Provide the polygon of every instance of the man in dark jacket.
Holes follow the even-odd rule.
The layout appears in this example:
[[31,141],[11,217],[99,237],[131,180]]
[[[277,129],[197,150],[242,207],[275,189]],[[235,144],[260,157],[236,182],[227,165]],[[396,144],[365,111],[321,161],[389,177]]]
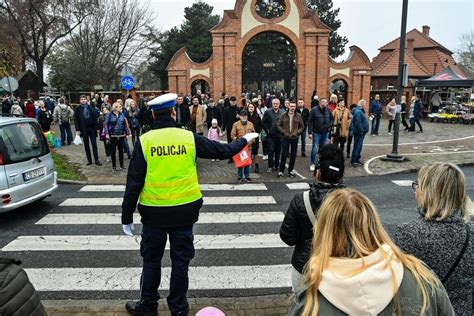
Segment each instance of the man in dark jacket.
[[351,160],[351,165],[354,167],[361,166],[364,164],[360,161],[361,155],[361,151],[363,146],[363,142],[366,134],[369,130],[369,124],[365,113],[365,109],[366,101],[364,100],[360,100],[357,107],[354,111],[353,118],[351,122],[354,138],[354,145]]
[[88,161],[87,165],[92,165],[92,159],[90,149],[89,140],[92,147],[92,149],[96,165],[102,165],[99,159],[98,155],[97,144],[98,116],[97,110],[88,103],[85,95],[80,96],[80,105],[76,108],[74,116],[75,120],[75,125],[76,133],[82,137],[86,154],[87,159]]
[[184,103],[184,98],[182,95],[178,95],[176,102],[176,111],[177,115],[176,120],[176,127],[182,128],[186,128],[189,126],[191,119],[190,111],[189,110],[189,106]]
[[226,132],[227,136],[227,141],[228,143],[232,142],[231,133],[233,124],[239,120],[239,109],[237,106],[237,100],[235,96],[231,96],[229,100],[230,104],[229,106],[224,109],[223,125],[222,128],[223,132]]
[[304,128],[302,132],[300,137],[301,139],[301,157],[306,157],[306,140],[308,123],[309,115],[309,111],[305,106],[304,101],[301,97],[298,101],[297,109],[297,113],[300,114],[303,120],[304,124]]
[[255,133],[248,134],[232,143],[224,144],[210,140],[193,132],[175,128],[176,113],[175,108],[176,95],[162,95],[148,104],[152,107],[154,121],[150,132],[141,136],[138,141],[128,171],[126,187],[122,205],[122,223],[124,233],[133,237],[133,212],[138,208],[143,226],[140,251],[143,258],[143,269],[140,285],[141,300],[137,302],[128,302],[125,307],[133,315],[155,315],[160,297],[158,292],[161,276],[161,262],[169,234],[172,268],[169,294],[167,300],[172,315],[187,315],[189,310],[186,294],[189,285],[188,274],[189,263],[194,256],[193,235],[193,224],[197,221],[203,201],[199,187],[195,162],[196,158],[213,159],[227,159],[235,155],[250,141],[259,136]]
[[295,177],[294,167],[296,159],[298,139],[304,128],[304,123],[301,115],[296,112],[296,105],[293,101],[288,106],[288,112],[282,114],[277,124],[277,128],[279,132],[282,136],[282,152],[278,176],[280,178],[284,176],[285,166],[288,152],[290,152],[290,156],[289,165],[288,169],[290,177]]
[[369,111],[369,115],[373,117],[371,133],[371,135],[379,135],[379,131],[380,119],[382,115],[382,106],[380,100],[380,96],[377,94],[371,102],[370,104]]
[[[290,246],[295,246],[292,257],[291,265],[293,266],[292,279],[293,288],[295,291],[302,279],[303,269],[309,258],[311,250],[311,245],[314,234],[313,231],[313,224],[308,216],[303,197],[303,193],[299,193],[294,196],[286,213],[279,232],[281,240]],[[330,144],[323,147],[320,154],[320,165],[316,173],[316,182],[310,186],[309,196],[312,212],[317,216],[319,208],[323,200],[329,191],[345,187],[341,184],[344,173],[344,159],[342,150],[336,145]]]
[[267,134],[268,154],[268,167],[267,172],[277,171],[279,166],[280,157],[281,151],[281,136],[277,128],[277,124],[280,118],[284,111],[280,109],[280,101],[277,97],[272,100],[272,108],[265,111],[262,122],[263,124],[263,128]]
[[218,126],[222,127],[222,122],[221,111],[219,107],[216,104],[213,98],[211,98],[210,97],[208,106],[206,109],[207,114],[206,117],[207,128],[210,129],[211,125],[213,119],[216,119],[218,123]]
[[331,113],[327,107],[328,102],[326,98],[321,98],[319,105],[313,108],[312,109],[309,115],[308,122],[308,134],[310,139],[312,139],[312,145],[311,160],[310,171],[314,171],[317,160],[317,156],[319,149],[323,147],[328,141],[329,137],[329,131],[332,125],[332,118]]
[[419,100],[418,96],[415,95],[414,98],[415,105],[414,106],[413,116],[414,116],[412,120],[410,120],[411,125],[410,130],[411,131],[415,131],[415,124],[417,124],[420,130],[418,131],[421,133],[423,133],[423,129],[421,124],[420,121],[421,116],[422,118],[423,108],[423,103]]

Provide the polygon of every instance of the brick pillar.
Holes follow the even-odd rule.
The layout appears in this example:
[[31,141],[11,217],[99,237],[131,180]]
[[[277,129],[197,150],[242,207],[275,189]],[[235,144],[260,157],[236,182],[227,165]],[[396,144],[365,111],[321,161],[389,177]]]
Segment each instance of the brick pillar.
[[212,45],[213,49],[213,64],[211,68],[212,76],[212,94],[214,98],[218,98],[222,92],[225,92],[224,81],[224,36],[220,35],[213,35],[213,41]]
[[192,91],[190,85],[188,88],[188,81],[189,77],[187,74],[188,71],[186,71],[186,72],[183,76],[183,74],[178,77],[178,89],[179,93],[181,93],[185,94]]
[[180,93],[180,91],[178,91],[176,76],[171,76],[168,71],[168,89],[170,93]]
[[316,77],[317,83],[317,92],[318,96],[323,97],[329,97],[328,86],[329,69],[328,64],[329,63],[328,56],[328,35],[319,35],[317,38],[317,79]]
[[317,38],[317,34],[307,34],[305,37],[305,58],[303,66],[298,65],[298,70],[304,67],[305,72],[301,75],[304,76],[304,90],[297,93],[304,98],[305,104],[309,109],[311,105],[311,97],[312,93],[317,87]]
[[[224,50],[224,68],[225,72],[224,76],[225,82],[225,89],[226,93],[230,96],[234,95],[238,96],[241,94],[237,94],[241,91],[242,78],[241,80],[241,63],[242,56],[237,58],[236,53],[236,35],[232,34],[233,35],[226,35],[224,41],[225,45]],[[240,67],[236,66],[237,61],[239,59]]]

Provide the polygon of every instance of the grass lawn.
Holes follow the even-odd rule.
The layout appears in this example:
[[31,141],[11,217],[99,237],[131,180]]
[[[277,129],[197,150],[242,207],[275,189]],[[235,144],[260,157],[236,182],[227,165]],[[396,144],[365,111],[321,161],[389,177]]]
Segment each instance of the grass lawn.
[[77,167],[73,164],[69,163],[65,156],[59,154],[53,150],[51,152],[54,162],[55,166],[55,170],[57,171],[59,180],[60,179],[71,180],[84,180],[82,176],[79,172]]

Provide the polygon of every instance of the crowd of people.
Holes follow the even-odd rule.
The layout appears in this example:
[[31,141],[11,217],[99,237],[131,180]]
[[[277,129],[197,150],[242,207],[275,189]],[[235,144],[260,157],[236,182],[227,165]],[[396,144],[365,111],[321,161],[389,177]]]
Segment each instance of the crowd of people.
[[295,293],[289,315],[472,315],[472,282],[473,278],[472,227],[470,221],[473,211],[467,193],[467,186],[464,174],[455,164],[440,163],[423,167],[418,174],[418,178],[412,185],[418,207],[419,218],[415,221],[398,225],[387,233],[382,225],[375,206],[365,195],[355,190],[346,188],[342,180],[344,175],[344,159],[342,150],[333,143],[322,147],[315,181],[307,192],[296,194],[290,204],[280,229],[280,237],[287,244],[294,247],[292,259],[292,286]]
[[[176,125],[217,141],[224,137],[229,143],[241,137],[243,132],[253,130],[260,135],[250,146],[254,172],[260,174],[262,161],[267,161],[266,171],[270,173],[274,172],[278,178],[284,177],[286,169],[288,177],[295,177],[294,168],[299,146],[301,157],[306,157],[306,142],[308,137],[312,144],[309,165],[311,173],[316,169],[318,151],[327,143],[337,144],[346,154],[351,166],[355,168],[362,166],[361,155],[365,136],[369,131],[372,136],[379,135],[380,120],[382,115],[382,106],[379,95],[375,96],[368,107],[366,100],[361,100],[356,104],[347,104],[345,100],[333,93],[329,99],[319,98],[314,91],[309,108],[302,99],[288,101],[284,93],[277,94],[253,95],[243,94],[239,98],[222,94],[217,100],[198,90],[196,94],[178,95],[176,102]],[[103,142],[107,161],[111,161],[113,171],[124,168],[124,154],[131,158],[131,150],[128,139],[134,144],[138,137],[149,130],[152,120],[150,112],[147,108],[147,101],[155,97],[141,97],[136,101],[129,95],[124,101],[120,98],[113,100],[107,96],[91,93],[91,96],[81,96],[79,106],[74,110],[68,105],[64,97],[54,100],[48,96],[37,101],[29,100],[23,102],[5,95],[2,104],[2,114],[36,118],[45,132],[50,130],[52,125],[58,125],[60,132],[62,145],[70,145],[74,139],[71,126],[74,122],[76,133],[82,137],[88,164],[102,165],[98,155],[97,144],[97,137]],[[421,101],[414,95],[409,106],[403,96],[400,110],[401,120],[406,132],[415,131],[415,125],[419,127],[419,132],[423,132],[420,120],[423,107]],[[388,134],[392,136],[397,110],[395,99],[391,99],[385,107],[389,120]],[[250,182],[250,166],[237,170],[237,181],[242,182]]]

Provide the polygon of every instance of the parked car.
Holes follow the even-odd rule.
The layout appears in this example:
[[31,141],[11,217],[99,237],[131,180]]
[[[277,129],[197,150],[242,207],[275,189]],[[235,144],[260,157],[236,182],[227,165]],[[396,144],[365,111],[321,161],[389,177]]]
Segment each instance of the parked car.
[[12,210],[39,200],[44,199],[57,189],[57,174],[54,168],[54,163],[45,137],[38,123],[35,119],[28,118],[0,117],[0,213]]

